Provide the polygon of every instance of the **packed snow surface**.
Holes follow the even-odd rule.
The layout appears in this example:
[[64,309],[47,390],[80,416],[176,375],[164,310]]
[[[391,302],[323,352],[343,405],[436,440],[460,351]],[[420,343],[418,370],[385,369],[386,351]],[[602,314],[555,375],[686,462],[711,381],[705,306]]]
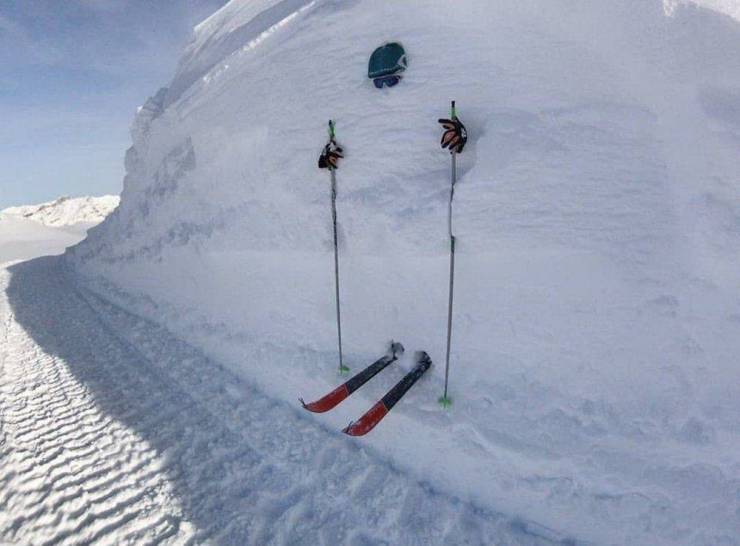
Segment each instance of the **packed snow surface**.
[[492,544],[498,541],[514,546],[545,546],[560,541],[555,532],[460,500],[406,475],[383,460],[315,423],[290,405],[269,398],[162,329],[89,294],[69,280],[58,257],[42,257],[0,269],[0,543],[24,545],[135,544],[311,545],[364,544]]
[[1,210],[0,214],[18,216],[36,221],[48,226],[56,227],[65,226],[74,226],[78,224],[86,224],[91,225],[99,223],[119,205],[119,196],[107,195],[97,197],[88,196],[75,198],[61,197],[53,201],[36,205],[12,207]]
[[[740,132],[740,30],[735,2],[518,0],[375,2],[325,0],[233,0],[198,27],[171,83],[143,104],[134,123],[121,206],[65,258],[64,266],[77,282],[108,302],[160,325],[207,355],[200,361],[167,360],[166,367],[210,379],[216,361],[266,395],[297,406],[297,397],[314,398],[337,386],[329,176],[315,166],[331,118],[347,156],[337,173],[344,346],[354,372],[377,357],[391,337],[429,353],[436,364],[370,436],[358,441],[331,436],[341,446],[388,460],[404,475],[427,481],[435,489],[560,540],[612,545],[740,545]],[[443,381],[447,300],[449,155],[439,149],[437,118],[445,116],[452,98],[469,132],[469,144],[459,159],[453,224],[458,250],[450,389],[455,405],[445,412],[437,404]],[[414,363],[410,356],[387,370],[330,414],[308,417],[336,430],[363,413]],[[374,48],[391,39],[403,43],[410,65],[400,86],[377,91],[366,77],[366,61]],[[323,512],[315,506],[290,521],[304,521]],[[343,472],[352,480],[354,469],[331,466],[325,473]],[[308,476],[321,470],[305,461]]]

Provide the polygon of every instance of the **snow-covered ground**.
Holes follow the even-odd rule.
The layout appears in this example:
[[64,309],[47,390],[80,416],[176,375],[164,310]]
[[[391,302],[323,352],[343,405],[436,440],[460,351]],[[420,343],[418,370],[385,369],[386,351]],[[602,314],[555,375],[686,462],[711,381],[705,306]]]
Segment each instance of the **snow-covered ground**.
[[[258,544],[266,522],[276,543],[435,543],[510,544],[547,539],[564,543],[716,546],[740,545],[740,104],[740,24],[736,4],[727,1],[489,0],[378,2],[323,0],[233,0],[199,26],[171,84],[147,101],[134,121],[121,206],[67,255],[18,265],[9,272],[6,329],[13,338],[4,368],[17,371],[30,354],[46,355],[89,389],[101,415],[112,416],[175,468],[155,491],[179,499],[154,517],[188,522],[194,536],[239,544],[243,532]],[[315,168],[330,117],[348,154],[338,173],[344,345],[354,370],[374,359],[391,337],[429,353],[436,364],[373,433],[357,442],[336,432],[364,411],[409,369],[411,358],[391,367],[330,414],[302,416],[296,397],[315,398],[337,385],[328,175]],[[435,403],[442,389],[447,293],[447,209],[449,156],[438,149],[438,120],[454,98],[471,137],[460,163],[453,215],[458,254],[451,388],[455,404],[446,412]],[[390,39],[403,41],[411,64],[401,85],[379,91],[365,78],[367,58],[375,47]],[[198,470],[223,421],[235,414],[222,465]],[[112,394],[105,378],[129,366],[137,370]],[[90,330],[90,346],[69,341],[77,314],[81,330]],[[11,392],[27,392],[24,372],[11,371]],[[215,529],[222,511],[238,521],[221,537]],[[254,467],[238,453],[247,446],[265,454]],[[34,300],[48,291],[51,306],[69,310],[58,316]],[[288,494],[273,504],[243,500],[279,492]],[[158,439],[159,413],[171,416],[164,426],[166,440]],[[181,392],[197,401],[191,422]],[[148,394],[162,393],[165,404],[148,406]],[[93,347],[111,347],[108,365]],[[137,375],[151,388],[139,399]],[[150,505],[137,504],[134,513],[155,513]],[[199,408],[205,408],[214,421],[197,419]],[[356,478],[367,463],[380,469]],[[368,504],[375,510],[370,518],[357,509]],[[254,400],[263,421],[248,413]],[[261,479],[260,464],[276,468]]]
[[203,543],[210,540],[215,544],[447,544],[466,539],[471,544],[505,539],[507,544],[548,544],[528,534],[526,525],[448,497],[404,476],[388,465],[306,419],[288,405],[271,401],[166,333],[117,309],[76,292],[65,280],[57,258],[31,260],[2,271],[0,375],[1,500],[0,539],[25,544]]
[[[386,460],[307,418],[295,405],[273,400],[164,330],[86,292],[69,278],[59,256],[47,256],[0,267],[0,543],[24,545],[70,544],[213,544],[246,545],[495,544],[538,546],[557,543],[562,539],[555,531],[461,500],[403,473]],[[67,242],[56,229],[57,238],[44,249],[59,252]],[[36,230],[46,235],[49,230],[34,222]],[[10,255],[0,253],[0,264]]]

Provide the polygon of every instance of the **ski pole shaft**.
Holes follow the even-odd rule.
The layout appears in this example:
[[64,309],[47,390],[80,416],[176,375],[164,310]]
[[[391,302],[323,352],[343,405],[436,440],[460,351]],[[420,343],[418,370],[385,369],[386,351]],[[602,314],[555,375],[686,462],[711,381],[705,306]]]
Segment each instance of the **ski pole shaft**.
[[[448,393],[449,372],[451,345],[453,304],[454,292],[455,252],[455,238],[452,229],[452,206],[454,195],[454,189],[457,177],[456,172],[456,153],[453,149],[451,152],[451,178],[450,195],[448,207],[448,229],[450,241],[449,283],[448,292],[447,342],[446,351],[444,391],[442,399],[443,404],[449,404]],[[456,115],[455,101],[451,102],[451,118],[454,119]]]
[[341,374],[345,369],[343,362],[341,323],[340,300],[339,275],[338,241],[336,199],[337,195],[336,182],[336,173],[334,169],[331,169],[331,190],[332,212],[333,232],[334,254],[335,276],[335,291],[336,313],[338,340],[339,364],[339,370]]
[[448,222],[450,242],[449,282],[448,295],[447,340],[446,354],[445,375],[444,392],[443,397],[445,401],[448,397],[448,385],[451,347],[452,325],[452,320],[454,292],[455,254],[455,238],[452,232],[452,202],[454,195],[454,187],[456,180],[456,155],[453,151],[451,155],[451,179],[452,177],[448,215]]
[[[336,314],[338,342],[339,368],[339,373],[342,374],[350,370],[344,366],[343,359],[341,323],[340,300],[339,268],[338,245],[337,214],[336,202],[337,194],[336,167],[329,163],[329,169],[331,177],[331,194],[332,216],[335,276],[335,292]],[[335,125],[332,119],[328,121],[328,130],[329,144],[327,144],[327,148],[334,144],[335,132]]]

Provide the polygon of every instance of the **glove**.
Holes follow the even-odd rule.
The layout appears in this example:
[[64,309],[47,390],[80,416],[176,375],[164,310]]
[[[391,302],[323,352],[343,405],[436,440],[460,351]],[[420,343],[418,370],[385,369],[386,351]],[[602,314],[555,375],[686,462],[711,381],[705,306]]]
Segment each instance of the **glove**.
[[338,163],[339,159],[343,158],[343,149],[332,139],[325,146],[318,160],[318,167],[324,169],[334,170],[338,168]]
[[441,145],[443,149],[448,148],[451,153],[461,153],[467,141],[467,133],[465,127],[456,116],[452,119],[439,119],[438,122],[442,125],[445,130],[441,140]]

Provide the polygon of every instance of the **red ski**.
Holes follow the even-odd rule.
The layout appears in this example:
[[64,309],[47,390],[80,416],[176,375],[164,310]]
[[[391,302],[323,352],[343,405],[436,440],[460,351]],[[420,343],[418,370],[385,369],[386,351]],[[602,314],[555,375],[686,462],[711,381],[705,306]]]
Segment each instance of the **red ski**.
[[310,403],[306,404],[303,399],[299,399],[306,410],[316,413],[322,413],[330,410],[335,407],[386,367],[398,359],[400,355],[404,353],[404,348],[401,343],[391,342],[388,354],[384,356],[320,399]]
[[389,412],[394,406],[424,373],[430,368],[432,361],[426,352],[421,351],[417,356],[417,365],[402,379],[379,401],[364,414],[358,421],[350,423],[348,427],[343,430],[346,434],[353,436],[361,436],[366,434],[374,428]]

